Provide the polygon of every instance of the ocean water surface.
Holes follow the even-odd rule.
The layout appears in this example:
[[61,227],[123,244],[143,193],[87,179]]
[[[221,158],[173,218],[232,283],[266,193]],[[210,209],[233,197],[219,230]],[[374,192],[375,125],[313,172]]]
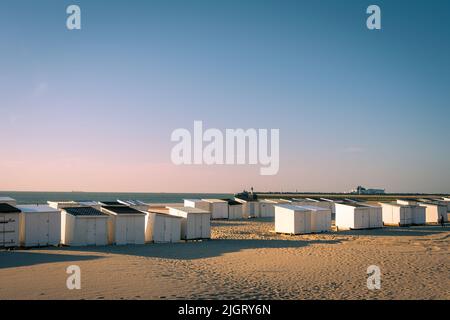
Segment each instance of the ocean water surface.
[[183,199],[196,198],[229,198],[233,196],[233,194],[222,194],[200,193],[126,193],[80,192],[28,192],[6,191],[0,191],[0,197],[7,196],[17,200],[17,204],[44,204],[48,201],[86,201],[90,200],[95,201],[112,201],[120,199],[123,200],[138,200],[149,203],[170,203],[183,202]]

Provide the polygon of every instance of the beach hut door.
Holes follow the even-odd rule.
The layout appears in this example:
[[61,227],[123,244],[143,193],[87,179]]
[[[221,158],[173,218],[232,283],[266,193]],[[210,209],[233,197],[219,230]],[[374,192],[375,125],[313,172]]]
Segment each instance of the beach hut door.
[[96,243],[96,220],[94,219],[88,219],[87,224],[87,245],[95,245]]
[[134,243],[134,217],[130,217],[126,219],[126,243]]
[[39,225],[38,228],[39,232],[38,237],[38,245],[47,245],[49,242],[49,214],[41,214],[39,217],[39,222],[38,220]]
[[10,218],[7,216],[0,216],[0,246],[4,246],[11,245],[15,244],[14,235],[15,237],[16,229],[15,224],[16,220],[14,218]]

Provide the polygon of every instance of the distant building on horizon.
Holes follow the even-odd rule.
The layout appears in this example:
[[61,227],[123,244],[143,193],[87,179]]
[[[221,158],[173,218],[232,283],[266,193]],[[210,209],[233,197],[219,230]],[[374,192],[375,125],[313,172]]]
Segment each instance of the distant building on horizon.
[[385,194],[385,189],[366,189],[365,187],[359,186],[355,189],[351,190],[350,194],[351,193],[353,194],[364,195],[370,195]]

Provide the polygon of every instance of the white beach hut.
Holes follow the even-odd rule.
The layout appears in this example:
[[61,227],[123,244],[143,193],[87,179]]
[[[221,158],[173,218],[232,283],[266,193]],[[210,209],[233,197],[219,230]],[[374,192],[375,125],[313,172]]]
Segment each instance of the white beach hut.
[[287,204],[275,204],[275,232],[281,233],[296,234],[304,234],[311,233],[311,210],[298,206]]
[[256,200],[247,200],[236,197],[233,199],[243,204],[243,218],[255,218],[260,217],[260,203]]
[[101,212],[106,214],[110,217],[108,221],[108,243],[117,245],[138,244],[145,244],[145,219],[146,213],[127,206],[101,206]]
[[19,236],[20,232],[19,230],[20,210],[17,208],[7,203],[0,203],[0,247],[15,247],[19,246]]
[[425,208],[426,209],[425,214],[426,214],[425,221],[427,223],[438,223],[440,222],[440,218],[443,217],[445,222],[448,222],[447,208],[448,207],[444,205],[437,202],[418,202],[418,205]]
[[370,212],[369,219],[369,228],[382,228],[383,226],[382,211],[382,207],[378,205],[366,204],[361,204],[367,206],[370,208],[369,214]]
[[442,197],[440,201],[444,204],[448,205],[447,206],[447,212],[450,212],[450,198]]
[[317,206],[300,206],[303,208],[307,209],[311,211],[311,232],[325,232],[330,231],[331,227],[331,209],[329,208],[325,208]]
[[262,200],[259,200],[260,212],[260,217],[274,217],[275,215],[275,206],[277,203],[277,202],[272,200],[266,199]]
[[155,209],[150,209],[146,216],[145,239],[146,242],[164,243],[170,243],[179,242],[181,238],[181,227],[182,217],[169,214],[169,209],[165,208],[153,208]]
[[187,207],[198,208],[207,211],[211,212],[211,219],[228,219],[228,202],[224,200],[218,199],[184,199],[184,206]]
[[243,218],[243,204],[234,200],[230,199],[222,199],[228,202],[228,219],[233,220],[238,220]]
[[407,226],[413,224],[413,220],[414,210],[415,206],[409,205],[403,205],[396,203],[388,203],[380,202],[382,209],[382,217],[384,225]]
[[184,199],[184,206],[183,204],[181,205],[176,204],[172,205],[167,205],[170,206],[176,207],[180,206],[196,208],[208,211],[210,210],[210,206],[209,203],[203,200],[199,199]]
[[209,204],[209,210],[206,210],[211,212],[211,219],[228,219],[228,202],[220,199],[201,199],[204,201]]
[[52,208],[57,209],[61,209],[71,207],[80,207],[80,204],[74,201],[47,201],[47,204]]
[[415,225],[424,225],[426,222],[426,207],[421,206],[417,205],[411,205],[412,209],[412,224]]
[[211,236],[211,227],[210,223],[211,217],[211,212],[197,208],[189,207],[169,207],[169,214],[183,218],[181,222],[181,238],[186,240],[199,239],[209,239]]
[[0,199],[0,203],[4,203],[8,204],[12,206],[16,206],[17,203],[15,199],[11,198],[12,197],[1,196]]
[[20,217],[20,245],[26,247],[49,246],[56,246],[60,244],[61,238],[61,211],[53,208],[47,205],[18,205],[17,208],[21,210]]
[[426,207],[420,206],[418,205],[419,201],[417,199],[413,198],[404,198],[400,199],[397,199],[396,202],[397,204],[411,206],[412,208],[412,224],[415,225],[422,225],[426,223]]
[[332,214],[335,214],[336,212],[336,208],[335,204],[338,203],[342,203],[345,201],[341,198],[332,198],[328,197],[326,198],[320,198],[320,200],[326,202],[330,203],[331,211],[332,209]]
[[381,207],[372,206],[359,204],[359,203],[344,202],[342,203],[335,203],[335,208],[336,212],[335,221],[336,227],[339,229],[360,229],[377,228],[381,228],[383,224],[382,219],[382,211]]
[[61,241],[63,245],[77,246],[98,245],[96,246],[106,245],[108,242],[108,222],[109,216],[94,208],[90,207],[67,207],[62,209],[61,218]]

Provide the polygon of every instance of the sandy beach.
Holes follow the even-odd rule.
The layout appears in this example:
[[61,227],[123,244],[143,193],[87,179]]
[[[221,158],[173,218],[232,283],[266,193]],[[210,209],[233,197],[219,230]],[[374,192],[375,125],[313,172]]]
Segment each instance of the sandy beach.
[[[375,230],[332,232],[324,234],[291,236],[272,234],[273,221],[268,218],[242,221],[216,221],[212,223],[212,240],[171,244],[150,244],[138,246],[122,246],[63,248],[49,248],[8,251],[0,251],[0,299],[450,299],[450,226],[419,226],[404,228],[394,227]],[[66,286],[66,268],[70,265],[78,265],[81,269],[81,290],[68,290]],[[381,290],[369,290],[366,285],[367,276],[366,271],[369,265],[378,265],[381,270]]]

